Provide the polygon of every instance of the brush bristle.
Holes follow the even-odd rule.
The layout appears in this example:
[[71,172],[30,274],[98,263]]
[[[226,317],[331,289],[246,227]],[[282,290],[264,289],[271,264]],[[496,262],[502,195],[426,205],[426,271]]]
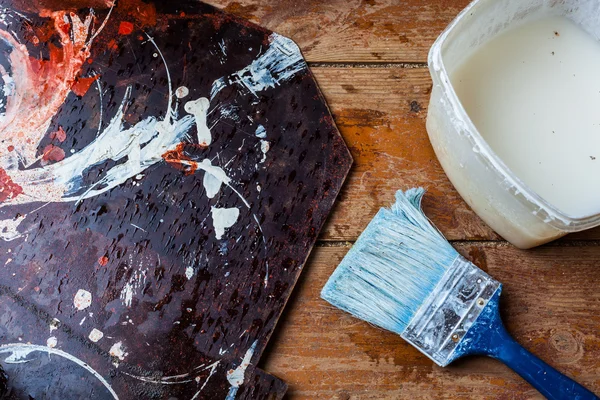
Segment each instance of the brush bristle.
[[396,193],[396,202],[390,210],[384,208],[380,211],[362,234],[331,277],[321,293],[321,297],[335,306],[359,318],[388,330],[401,334],[426,298],[431,293],[446,271],[458,256],[457,252],[428,220],[421,210],[421,200],[425,191],[421,188]]

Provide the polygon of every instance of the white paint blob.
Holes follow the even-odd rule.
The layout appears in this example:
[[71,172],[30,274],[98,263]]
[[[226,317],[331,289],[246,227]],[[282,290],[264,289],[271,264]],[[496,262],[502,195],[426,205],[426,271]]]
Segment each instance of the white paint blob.
[[213,224],[215,229],[215,233],[217,240],[220,240],[223,236],[225,232],[225,229],[232,227],[237,221],[239,217],[240,212],[238,208],[223,208],[211,207],[211,215],[213,220]]
[[259,125],[255,133],[256,137],[263,139],[267,139],[265,138],[267,137],[266,130],[263,125]]
[[114,357],[118,358],[119,360],[123,361],[128,354],[128,353],[124,352],[123,346],[121,341],[120,341],[112,345],[109,351],[109,354]]
[[193,277],[195,273],[193,267],[190,266],[186,268],[185,273],[186,278],[189,280]]
[[[209,199],[213,199],[220,190],[223,182],[218,178],[208,172],[205,172],[203,180],[203,184],[206,191],[206,194]],[[209,160],[205,159],[204,161],[210,162]]]
[[266,161],[268,151],[270,150],[270,144],[269,142],[265,140],[261,140],[260,142],[261,150],[263,154],[263,156],[260,162],[260,163],[264,163],[264,161]]
[[182,86],[178,88],[177,88],[175,92],[176,97],[180,99],[182,99],[188,96],[189,94],[189,90],[186,86]]
[[185,111],[194,116],[196,123],[198,139],[198,144],[207,146],[212,143],[212,136],[210,130],[207,126],[207,113],[210,105],[210,101],[206,98],[198,98],[200,99],[187,102],[184,107]]
[[89,292],[85,290],[81,289],[79,289],[75,295],[74,300],[74,305],[77,310],[83,310],[87,308],[91,305],[92,299],[92,294]]
[[60,325],[60,320],[56,319],[58,318],[53,318],[53,319],[49,324],[49,328],[51,334],[55,329],[56,331]]
[[57,346],[58,342],[57,338],[53,336],[47,339],[47,347],[54,348]]
[[19,238],[23,236],[23,234],[19,232],[18,228],[26,217],[27,216],[22,214],[12,219],[0,220],[0,239],[7,241],[11,241]]
[[91,341],[95,343],[102,339],[104,335],[103,332],[95,328],[90,332],[89,336],[88,336]]

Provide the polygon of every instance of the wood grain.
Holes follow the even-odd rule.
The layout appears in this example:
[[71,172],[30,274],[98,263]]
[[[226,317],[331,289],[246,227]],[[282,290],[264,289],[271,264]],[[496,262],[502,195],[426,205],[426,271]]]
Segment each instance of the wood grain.
[[[354,241],[381,207],[388,207],[394,200],[394,193],[399,189],[421,186],[427,189],[428,193],[424,200],[424,208],[427,214],[449,240],[502,240],[467,205],[453,187],[441,167],[429,142],[425,125],[430,92],[432,83],[427,68],[315,67],[313,71],[322,90],[327,98],[337,124],[354,157],[355,164],[338,200],[333,213],[320,238],[327,241]],[[582,239],[600,239],[600,228],[563,238],[563,241]]]
[[292,38],[299,44],[309,62],[375,62],[379,63],[400,62],[425,62],[430,46],[439,34],[471,0],[326,0],[279,0],[275,1],[251,0],[211,0],[207,2],[227,11],[251,20],[279,33]]
[[351,151],[355,161],[354,167],[339,199],[335,210],[321,236],[323,240],[355,240],[380,208],[389,206],[394,201],[394,193],[399,190],[421,185],[430,191],[423,204],[429,216],[451,240],[495,240],[499,238],[470,209],[453,188],[438,162],[429,141],[425,126],[431,82],[428,70],[424,68],[313,68],[312,70],[328,100],[339,128]]
[[[543,398],[505,366],[491,359],[473,358],[459,361],[445,369],[438,367],[397,335],[375,328],[336,309],[319,299],[319,291],[347,251],[348,247],[322,247],[315,250],[310,264],[306,267],[301,284],[272,342],[273,346],[263,365],[266,370],[285,380],[289,385],[288,399],[428,399],[538,399]],[[529,251],[518,250],[507,244],[477,244],[467,243],[458,245],[459,251],[504,284],[502,308],[507,327],[521,344],[563,372],[575,378],[596,392],[600,392],[600,338],[596,335],[600,322],[600,275],[596,272],[600,261],[599,248],[590,246],[546,247]]]

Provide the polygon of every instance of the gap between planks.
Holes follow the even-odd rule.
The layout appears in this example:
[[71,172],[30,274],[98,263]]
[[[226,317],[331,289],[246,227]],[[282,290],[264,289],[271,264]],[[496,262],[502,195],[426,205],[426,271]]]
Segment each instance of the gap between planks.
[[[542,247],[600,247],[600,240],[575,240],[563,239],[543,245]],[[503,247],[512,246],[509,242],[502,240],[452,240],[448,241],[453,245],[458,246],[475,245],[483,247]],[[341,241],[319,240],[315,245],[315,247],[322,248],[348,248],[354,245],[355,241]]]
[[428,64],[425,62],[354,62],[308,62],[309,68],[362,68],[385,69],[393,69],[397,68],[406,69],[428,68]]

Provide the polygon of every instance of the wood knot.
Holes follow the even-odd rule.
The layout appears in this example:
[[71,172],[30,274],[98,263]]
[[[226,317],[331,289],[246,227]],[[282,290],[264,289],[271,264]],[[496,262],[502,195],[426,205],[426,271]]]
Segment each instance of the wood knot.
[[411,112],[415,113],[419,113],[422,109],[422,107],[420,103],[415,100],[414,100],[410,102],[410,108]]
[[553,354],[553,358],[559,363],[566,364],[574,363],[581,359],[584,353],[583,346],[583,337],[578,331],[554,330],[549,340],[550,347]]
[[350,400],[351,398],[350,394],[346,391],[345,390],[338,393],[338,400]]

